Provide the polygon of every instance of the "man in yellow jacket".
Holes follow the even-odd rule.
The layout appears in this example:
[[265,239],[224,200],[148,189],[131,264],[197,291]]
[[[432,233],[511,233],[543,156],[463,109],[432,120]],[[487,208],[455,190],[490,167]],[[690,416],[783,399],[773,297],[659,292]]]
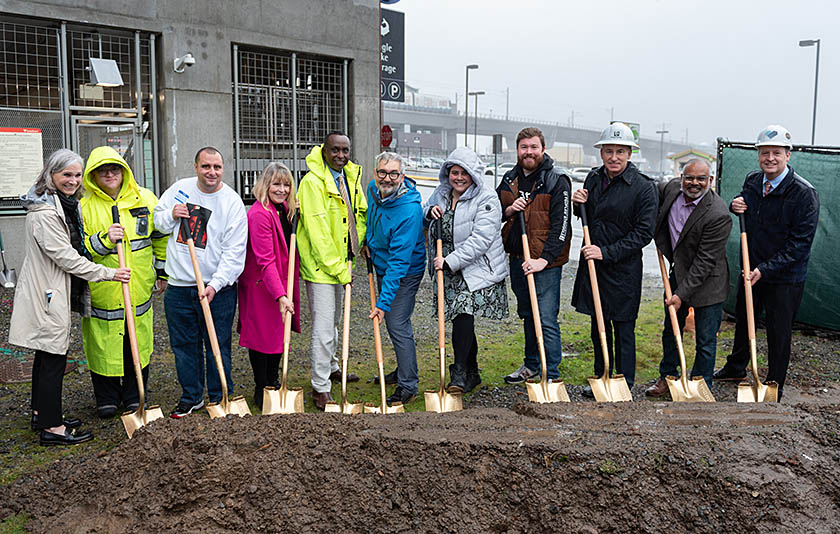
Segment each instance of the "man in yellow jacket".
[[[148,366],[153,346],[153,326],[152,293],[165,289],[166,275],[164,271],[168,235],[155,231],[152,214],[158,200],[153,193],[137,184],[127,163],[112,147],[104,146],[94,149],[88,157],[83,182],[86,192],[81,202],[86,244],[95,263],[114,268],[118,266],[115,241],[123,239],[127,266],[133,270],[129,285],[134,312],[139,354],[145,384],[148,378]],[[131,412],[139,407],[139,397],[128,337],[125,328],[125,313],[120,282],[90,282],[92,317],[82,319],[83,340],[99,416],[105,418],[115,416],[121,404]],[[115,204],[119,208],[120,225],[112,222],[112,208]]]
[[[331,380],[341,380],[336,354],[339,338],[338,324],[341,318],[343,299],[343,287],[351,282],[352,275],[347,265],[348,261],[357,255],[365,234],[367,203],[361,178],[362,167],[350,161],[350,140],[344,133],[335,132],[327,135],[324,144],[313,148],[306,159],[309,171],[300,182],[298,196],[300,203],[300,224],[297,235],[301,266],[301,277],[305,280],[312,324],[310,359],[314,405],[321,411],[330,400]],[[358,376],[348,374],[347,381],[358,381]]]

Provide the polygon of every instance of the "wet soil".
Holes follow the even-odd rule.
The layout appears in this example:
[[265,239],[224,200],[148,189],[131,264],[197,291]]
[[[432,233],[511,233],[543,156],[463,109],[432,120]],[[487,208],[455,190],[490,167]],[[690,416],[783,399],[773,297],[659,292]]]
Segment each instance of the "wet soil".
[[[121,424],[110,420],[91,427],[98,436],[87,451],[29,471],[9,485],[0,485],[0,520],[18,512],[31,518],[25,527],[32,532],[126,533],[165,532],[550,532],[588,533],[605,532],[840,532],[840,385],[840,343],[833,333],[796,334],[784,404],[745,405],[722,401],[713,406],[650,400],[623,404],[584,402],[580,386],[566,384],[572,404],[528,404],[524,387],[483,387],[465,399],[463,412],[445,414],[365,415],[311,414],[264,416],[210,420],[204,411],[181,420],[160,419],[125,442]],[[179,392],[171,358],[160,299],[155,299],[156,336],[151,397],[168,412]],[[86,421],[94,421],[90,380],[83,365],[65,379],[65,407]],[[28,393],[25,388],[0,385],[0,424],[28,425]],[[415,314],[418,343],[436,336],[431,316],[431,288],[424,279]],[[0,442],[0,451],[8,461],[18,453],[22,462],[39,447],[29,434]],[[250,371],[243,349],[235,348],[233,377],[247,389]],[[11,295],[0,288],[0,337],[5,339]],[[712,391],[717,399],[735,399],[734,384],[714,384]],[[293,365],[306,365],[304,334],[295,343]],[[492,335],[501,323],[478,323],[478,335]],[[354,284],[354,300],[366,300],[366,285]],[[636,383],[633,400],[641,401],[647,384]],[[565,269],[564,290],[570,291],[574,269]],[[521,328],[514,315],[500,327]],[[83,358],[76,333],[71,353]],[[369,334],[360,334],[359,346],[372,344]],[[657,291],[655,281],[645,282],[646,292]],[[724,354],[730,341],[722,339],[718,351]],[[361,349],[350,358],[370,358]],[[362,313],[352,319],[368,326]]]
[[160,421],[113,450],[93,458],[63,461],[0,490],[5,512],[27,511],[33,518],[26,527],[33,532],[317,532],[583,532],[835,532],[840,522],[840,486],[835,473],[840,457],[840,411],[837,404],[718,404],[713,413],[704,405],[655,402],[614,405],[592,404],[537,405],[517,401],[511,409],[472,409],[450,414],[359,415],[284,415],[210,420],[204,417]]

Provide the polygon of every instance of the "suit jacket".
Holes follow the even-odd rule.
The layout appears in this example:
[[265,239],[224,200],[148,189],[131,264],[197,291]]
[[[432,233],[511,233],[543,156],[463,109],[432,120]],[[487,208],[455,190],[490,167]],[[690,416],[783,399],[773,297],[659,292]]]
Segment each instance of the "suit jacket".
[[681,194],[679,177],[668,182],[659,185],[660,206],[655,227],[654,238],[656,245],[671,264],[673,285],[672,290],[687,305],[699,307],[717,304],[725,300],[729,287],[729,271],[725,248],[732,226],[732,220],[725,202],[711,188],[695,208],[687,220],[676,244],[672,249],[668,218],[671,206]]

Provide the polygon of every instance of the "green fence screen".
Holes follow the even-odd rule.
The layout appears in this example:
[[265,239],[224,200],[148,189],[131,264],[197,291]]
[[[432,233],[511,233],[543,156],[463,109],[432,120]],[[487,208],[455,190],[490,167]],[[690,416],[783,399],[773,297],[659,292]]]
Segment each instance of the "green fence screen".
[[[811,253],[803,299],[797,318],[798,322],[826,329],[840,330],[840,147],[825,147],[795,146],[790,157],[790,166],[817,189],[820,200],[819,223]],[[718,139],[718,189],[724,201],[728,203],[740,192],[747,173],[758,169],[757,152],[752,144],[732,142]],[[740,237],[738,221],[733,217],[733,229],[727,244],[727,253],[731,275],[729,295],[723,308],[730,313],[734,313],[740,269]]]

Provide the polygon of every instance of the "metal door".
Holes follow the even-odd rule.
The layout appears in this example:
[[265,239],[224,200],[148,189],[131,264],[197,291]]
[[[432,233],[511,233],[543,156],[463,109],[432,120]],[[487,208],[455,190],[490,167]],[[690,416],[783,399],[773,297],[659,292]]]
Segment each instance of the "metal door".
[[124,119],[108,117],[95,117],[73,116],[72,143],[73,150],[86,159],[93,149],[100,146],[109,146],[115,149],[125,160],[131,168],[136,181],[141,186],[146,187],[144,176],[144,159],[143,140],[138,130],[134,119]]

